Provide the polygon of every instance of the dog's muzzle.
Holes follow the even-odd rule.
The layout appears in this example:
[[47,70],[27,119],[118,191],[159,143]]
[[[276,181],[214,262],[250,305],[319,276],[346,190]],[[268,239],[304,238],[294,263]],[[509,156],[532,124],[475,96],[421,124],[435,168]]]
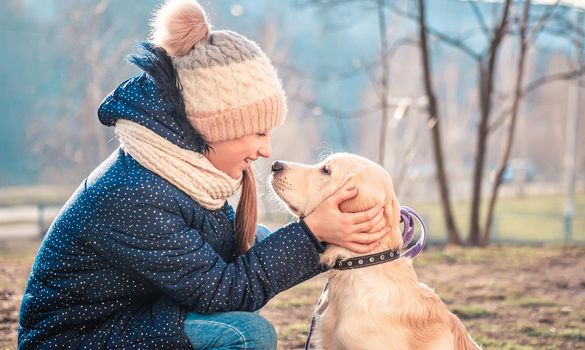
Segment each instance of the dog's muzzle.
[[272,163],[271,169],[273,174],[276,174],[283,171],[285,169],[285,165],[283,162],[279,161],[276,161]]

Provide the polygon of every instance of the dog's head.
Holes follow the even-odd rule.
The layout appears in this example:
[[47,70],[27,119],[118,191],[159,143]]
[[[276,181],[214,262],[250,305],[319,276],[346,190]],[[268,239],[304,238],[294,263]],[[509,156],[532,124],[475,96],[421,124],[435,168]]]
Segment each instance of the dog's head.
[[373,231],[378,231],[384,226],[390,226],[392,231],[388,238],[383,241],[386,249],[396,249],[401,247],[402,243],[401,233],[399,228],[400,218],[399,206],[389,174],[377,164],[365,158],[353,154],[343,153],[338,153],[330,156],[323,161],[315,165],[309,165],[278,161],[273,163],[271,183],[274,191],[287,206],[291,213],[297,216],[302,217],[309,215],[317,206],[340,189],[355,187],[358,191],[357,196],[341,204],[340,209],[344,212],[355,212],[367,210],[384,200],[384,221]]

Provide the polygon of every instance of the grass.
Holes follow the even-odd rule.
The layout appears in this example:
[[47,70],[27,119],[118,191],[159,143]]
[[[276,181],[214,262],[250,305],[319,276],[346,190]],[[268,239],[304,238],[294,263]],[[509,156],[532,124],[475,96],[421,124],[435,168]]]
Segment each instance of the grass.
[[531,296],[529,295],[520,295],[515,293],[510,295],[506,298],[506,303],[523,307],[556,306],[560,305],[554,301],[547,298]]
[[585,342],[585,331],[575,328],[567,328],[558,330],[554,328],[539,327],[531,325],[523,325],[519,327],[519,332],[524,335],[534,338],[542,338],[547,339],[547,338],[563,340],[568,340],[580,342]]
[[500,260],[505,262],[506,267],[521,265],[533,260],[547,259],[557,254],[556,247],[555,250],[545,249],[535,249],[529,246],[511,246],[501,245],[494,249],[470,248],[455,248],[443,250],[438,250],[426,251],[422,258],[415,261],[419,265],[439,263],[458,264],[478,264]]
[[540,327],[536,327],[529,325],[524,325],[519,328],[520,333],[526,335],[530,337],[540,337],[545,338],[550,337],[554,337],[554,333],[549,329],[547,329]]
[[[564,196],[560,194],[549,195],[529,196],[522,198],[502,198],[498,200],[495,216],[494,239],[505,241],[538,242],[563,241],[563,220]],[[431,240],[439,240],[444,241],[446,237],[444,226],[444,221],[441,208],[437,203],[401,203],[412,207],[420,213],[429,227]],[[585,242],[585,193],[577,193],[575,197],[575,216],[573,224],[573,240]],[[462,233],[468,232],[469,222],[469,202],[456,202],[454,206],[454,215]],[[484,200],[481,207],[485,211],[487,204]]]
[[536,348],[532,346],[522,345],[517,344],[513,342],[502,341],[497,339],[492,338],[483,336],[478,336],[475,340],[482,345],[484,349],[488,349],[511,350],[544,350],[541,348]]
[[462,319],[472,319],[488,317],[492,315],[492,313],[484,308],[480,306],[474,305],[457,305],[451,307],[451,311],[456,315]]
[[585,331],[581,329],[573,328],[569,328],[571,329],[564,329],[559,331],[559,336],[568,340],[575,340],[583,342],[585,342]]

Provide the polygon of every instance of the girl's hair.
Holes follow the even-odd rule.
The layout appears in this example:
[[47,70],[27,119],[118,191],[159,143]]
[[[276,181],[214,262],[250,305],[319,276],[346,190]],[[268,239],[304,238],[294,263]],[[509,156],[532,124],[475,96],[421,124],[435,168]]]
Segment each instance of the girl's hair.
[[255,174],[251,166],[243,172],[242,181],[242,189],[238,205],[236,211],[235,222],[236,238],[237,238],[236,245],[236,256],[242,255],[250,249],[256,238],[256,234],[258,215]]

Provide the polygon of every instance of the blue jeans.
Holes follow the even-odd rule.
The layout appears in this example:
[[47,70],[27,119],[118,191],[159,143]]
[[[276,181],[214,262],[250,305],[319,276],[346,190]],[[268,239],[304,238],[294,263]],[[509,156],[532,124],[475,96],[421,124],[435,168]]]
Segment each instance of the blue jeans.
[[[216,350],[241,349],[258,349],[267,350],[276,349],[277,341],[277,337],[276,332],[272,324],[256,312],[250,312],[234,311],[232,312],[223,312],[206,315],[193,312],[187,312],[184,323],[184,331],[191,343],[193,349],[212,349]],[[271,233],[269,229],[262,225],[258,225],[257,234],[257,242],[261,241],[267,237]]]

